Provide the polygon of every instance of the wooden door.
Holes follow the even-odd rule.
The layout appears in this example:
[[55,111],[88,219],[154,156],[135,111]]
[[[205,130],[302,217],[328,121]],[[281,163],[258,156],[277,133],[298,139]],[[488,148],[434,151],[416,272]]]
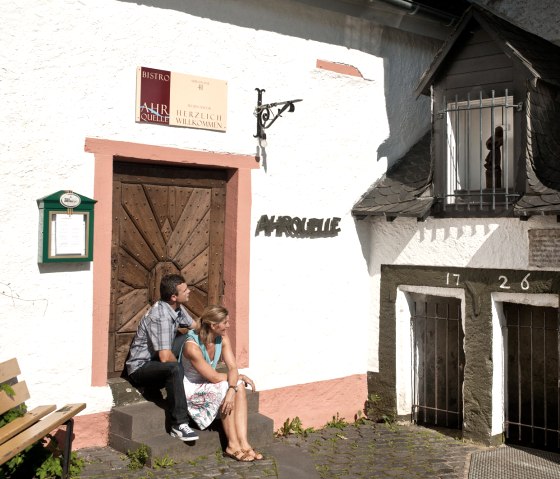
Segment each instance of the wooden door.
[[515,444],[558,452],[560,448],[560,408],[559,367],[559,313],[557,308],[510,303],[502,303],[506,320],[505,340],[506,352],[506,372],[505,423],[506,443]]
[[463,347],[464,336],[461,317],[461,303],[459,299],[415,294],[411,294],[413,305],[411,320],[411,329],[413,333],[413,363],[414,383],[412,417],[418,424],[461,429],[463,422],[463,398],[462,393],[465,359]]
[[108,377],[119,376],[123,370],[129,348],[139,321],[152,304],[159,299],[159,284],[162,276],[169,273],[178,273],[184,276],[191,291],[187,309],[197,318],[206,305],[221,302],[223,291],[223,247],[226,170],[204,170],[185,167],[140,164],[114,161],[113,199],[111,303],[109,339]]

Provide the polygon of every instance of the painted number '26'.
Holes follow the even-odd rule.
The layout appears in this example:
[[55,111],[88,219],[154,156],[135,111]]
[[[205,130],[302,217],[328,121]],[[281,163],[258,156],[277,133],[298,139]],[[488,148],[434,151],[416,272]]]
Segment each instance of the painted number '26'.
[[[501,280],[500,288],[503,289],[508,289],[512,288],[508,285],[508,280],[506,276],[502,275],[498,278],[500,282]],[[528,279],[530,275],[530,273],[528,273],[522,280],[520,284],[522,290],[528,290],[530,286]]]

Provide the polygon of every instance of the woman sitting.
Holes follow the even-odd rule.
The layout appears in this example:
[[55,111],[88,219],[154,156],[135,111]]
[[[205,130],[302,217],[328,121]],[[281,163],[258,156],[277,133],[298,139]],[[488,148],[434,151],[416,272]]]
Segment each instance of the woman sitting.
[[[183,346],[181,358],[185,373],[184,384],[189,414],[201,430],[205,429],[213,422],[219,411],[227,441],[227,446],[223,454],[238,461],[249,462],[263,459],[262,454],[252,448],[247,439],[247,400],[245,386],[249,385],[254,392],[255,388],[253,381],[243,374],[239,374],[232,348],[227,332],[230,324],[227,309],[215,305],[206,307],[198,322],[198,327],[188,333],[187,338]],[[215,371],[221,357],[228,368],[227,374]]]

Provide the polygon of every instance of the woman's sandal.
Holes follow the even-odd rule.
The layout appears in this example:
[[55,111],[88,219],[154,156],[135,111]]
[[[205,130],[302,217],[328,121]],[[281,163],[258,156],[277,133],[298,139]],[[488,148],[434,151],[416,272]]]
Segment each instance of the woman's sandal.
[[240,450],[239,450],[232,453],[229,453],[226,451],[223,452],[223,456],[231,458],[239,462],[253,462],[256,458],[248,453],[248,451]]
[[241,453],[242,451],[245,455],[249,455],[250,454],[253,458],[253,460],[255,460],[259,461],[264,459],[264,456],[258,451],[252,448],[251,449],[243,450],[242,448]]

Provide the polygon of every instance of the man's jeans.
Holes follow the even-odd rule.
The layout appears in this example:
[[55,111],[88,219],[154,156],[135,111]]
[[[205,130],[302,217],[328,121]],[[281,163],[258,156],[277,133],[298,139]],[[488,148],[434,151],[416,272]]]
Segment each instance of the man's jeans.
[[169,362],[149,361],[131,374],[130,377],[135,385],[146,387],[154,387],[159,388],[164,382],[167,394],[167,400],[170,408],[171,424],[173,426],[179,425],[188,422],[188,413],[183,381],[184,375],[184,371],[182,365],[177,362]]

